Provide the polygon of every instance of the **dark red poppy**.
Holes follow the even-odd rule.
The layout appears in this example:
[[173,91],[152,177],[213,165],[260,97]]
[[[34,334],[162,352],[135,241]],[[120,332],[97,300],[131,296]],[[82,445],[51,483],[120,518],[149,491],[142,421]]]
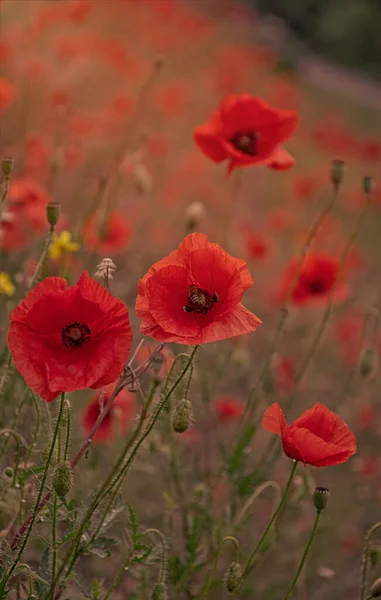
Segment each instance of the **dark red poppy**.
[[31,290],[11,314],[8,342],[16,366],[28,385],[46,401],[51,401],[63,391],[70,392],[87,388],[98,389],[117,379],[129,355],[132,337],[127,308],[121,300],[115,298],[97,282],[89,277],[88,273],[84,272],[76,285],[69,287],[65,279],[58,277],[48,277]]
[[[325,302],[335,284],[336,279],[339,275],[339,261],[333,256],[326,254],[316,254],[308,256],[304,262],[301,272],[296,282],[293,281],[299,268],[299,259],[293,259],[287,268],[283,279],[281,293],[281,299],[286,298],[290,286],[294,286],[291,297],[291,301],[295,304],[303,305],[308,304],[317,304]],[[334,299],[337,301],[343,301],[349,294],[349,286],[340,280],[334,292]]]
[[253,281],[244,260],[232,257],[218,244],[210,243],[204,234],[194,233],[184,238],[177,250],[153,265],[139,283],[136,305],[136,313],[142,319],[141,333],[166,342],[175,342],[193,345],[211,342],[253,332],[262,322],[241,304],[243,292],[252,286]]
[[29,178],[22,178],[20,179],[11,181],[8,191],[7,199],[10,204],[10,209],[18,219],[24,219],[33,230],[37,232],[41,232],[47,224],[46,219],[46,205],[50,200],[49,194],[44,188],[33,179]]
[[234,397],[230,396],[222,396],[224,397],[217,398],[214,402],[214,409],[217,415],[217,417],[220,421],[225,422],[233,421],[239,419],[243,415],[245,411],[245,407],[244,403],[240,400]]
[[287,425],[282,409],[278,403],[274,403],[265,411],[262,421],[262,425],[265,429],[282,437],[283,450],[288,457],[316,467],[331,466],[346,462],[356,451],[357,447],[356,438],[347,425],[343,420],[321,403],[317,403],[314,407],[306,411],[295,421],[291,425]]
[[99,213],[95,213],[87,222],[84,228],[84,240],[88,249],[106,255],[113,255],[125,249],[131,237],[131,232],[129,224],[124,216],[118,212],[113,212],[105,217]]
[[[93,439],[94,442],[102,443],[112,440],[118,428],[122,435],[126,434],[128,426],[136,410],[135,395],[124,388],[118,395],[112,403],[111,408],[99,427]],[[85,408],[82,419],[82,426],[84,434],[87,437],[90,433],[100,414],[100,400],[102,392],[98,392],[89,404]],[[110,384],[106,388],[103,400],[104,404],[107,404],[109,398],[114,388],[114,384]]]
[[15,87],[7,80],[3,78],[0,78],[0,113],[8,107],[12,102],[16,94]]
[[264,236],[259,233],[251,231],[247,235],[246,242],[246,246],[248,254],[252,259],[257,260],[263,260],[267,258],[270,252],[270,245],[268,241]]
[[212,160],[216,162],[229,161],[228,172],[237,167],[252,165],[266,165],[272,168],[280,170],[290,168],[294,163],[294,159],[282,148],[281,144],[292,136],[296,128],[298,119],[296,112],[291,110],[277,110],[270,107],[261,99],[244,94],[239,96],[227,96],[222,102],[218,109],[207,122],[194,130],[194,138],[196,143],[205,154]]

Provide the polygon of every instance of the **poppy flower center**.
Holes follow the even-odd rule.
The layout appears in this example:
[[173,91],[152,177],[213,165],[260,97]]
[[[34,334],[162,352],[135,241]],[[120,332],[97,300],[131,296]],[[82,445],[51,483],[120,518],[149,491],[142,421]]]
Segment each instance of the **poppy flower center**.
[[239,150],[244,153],[249,155],[254,156],[258,154],[257,142],[259,137],[257,133],[236,133],[229,141]]
[[90,342],[91,332],[88,326],[82,323],[76,321],[69,324],[62,329],[61,336],[62,342],[65,347],[70,348],[79,347],[86,343]]
[[311,293],[316,294],[321,294],[327,291],[327,287],[326,283],[321,280],[313,280],[309,282],[308,286]]
[[200,288],[193,284],[189,287],[188,292],[188,304],[182,307],[185,312],[192,312],[206,315],[213,307],[215,303],[219,301],[219,297],[217,293],[210,294],[207,290]]

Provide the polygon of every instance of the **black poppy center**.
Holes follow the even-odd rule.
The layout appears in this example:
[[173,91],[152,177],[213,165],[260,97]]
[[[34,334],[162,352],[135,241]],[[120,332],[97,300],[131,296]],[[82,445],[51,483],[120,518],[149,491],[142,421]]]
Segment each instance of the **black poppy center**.
[[308,285],[309,291],[313,294],[321,294],[326,292],[327,291],[327,287],[326,282],[325,282],[321,280],[317,279],[309,282]]
[[258,141],[259,135],[255,133],[242,133],[240,132],[235,134],[231,139],[230,137],[230,142],[239,150],[244,153],[255,157],[258,153]]
[[213,307],[215,303],[219,301],[219,297],[217,293],[210,294],[208,291],[198,287],[195,285],[191,285],[188,290],[188,304],[182,307],[185,312],[193,312],[198,314],[202,314],[206,315]]
[[62,342],[65,347],[70,348],[79,347],[90,341],[91,333],[90,328],[86,325],[79,322],[75,321],[62,328],[61,336]]

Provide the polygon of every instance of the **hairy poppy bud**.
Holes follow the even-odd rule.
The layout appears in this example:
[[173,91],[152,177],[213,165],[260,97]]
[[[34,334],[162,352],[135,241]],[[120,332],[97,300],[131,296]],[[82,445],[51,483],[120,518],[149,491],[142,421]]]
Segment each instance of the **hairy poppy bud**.
[[366,194],[371,194],[374,190],[375,184],[373,178],[370,176],[364,176],[362,182],[363,189]]
[[241,565],[237,562],[232,562],[228,568],[225,574],[225,585],[228,592],[232,593],[237,590],[239,585],[242,574],[242,570]]
[[185,213],[185,223],[187,231],[191,232],[197,229],[205,217],[206,215],[206,211],[205,207],[203,203],[199,201],[194,201],[186,208]]
[[191,426],[193,419],[193,414],[191,402],[187,399],[181,399],[174,409],[171,416],[171,422],[173,430],[177,433],[184,433]]
[[332,161],[331,170],[331,181],[336,189],[337,188],[339,187],[343,181],[344,175],[344,165],[345,165],[344,161],[337,159]]
[[359,364],[360,374],[365,378],[369,378],[377,372],[379,363],[378,355],[376,349],[373,345],[369,345],[364,351],[360,360],[360,366]]
[[370,590],[371,593],[371,597],[380,597],[381,595],[381,578],[378,578],[373,584]]
[[5,178],[5,179],[9,179],[12,173],[14,166],[14,159],[10,157],[4,157],[1,162],[2,172]]
[[151,600],[166,600],[168,599],[167,588],[165,584],[163,583],[157,583],[154,588],[151,595]]
[[52,227],[54,227],[57,223],[59,219],[60,215],[60,205],[56,203],[48,203],[46,207],[46,214],[48,222],[51,226]]
[[72,468],[69,462],[65,461],[58,464],[55,469],[53,475],[53,486],[55,491],[59,497],[65,497],[69,492],[72,486],[73,480]]
[[314,492],[313,497],[313,499],[314,505],[319,512],[323,510],[326,506],[328,502],[330,494],[329,490],[327,488],[323,487],[317,487]]
[[4,473],[6,477],[11,478],[13,477],[14,472],[12,468],[10,467],[6,467]]

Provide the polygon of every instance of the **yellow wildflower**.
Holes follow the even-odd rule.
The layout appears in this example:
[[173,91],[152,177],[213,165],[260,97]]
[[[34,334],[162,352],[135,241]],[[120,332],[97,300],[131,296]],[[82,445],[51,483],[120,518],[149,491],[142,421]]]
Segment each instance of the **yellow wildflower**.
[[49,248],[49,255],[51,259],[56,260],[60,259],[67,254],[76,252],[80,249],[80,244],[72,241],[70,232],[65,230],[58,235],[55,235],[51,244]]
[[6,272],[0,272],[0,294],[4,294],[8,296],[13,296],[15,292],[15,287],[11,280],[9,276]]

